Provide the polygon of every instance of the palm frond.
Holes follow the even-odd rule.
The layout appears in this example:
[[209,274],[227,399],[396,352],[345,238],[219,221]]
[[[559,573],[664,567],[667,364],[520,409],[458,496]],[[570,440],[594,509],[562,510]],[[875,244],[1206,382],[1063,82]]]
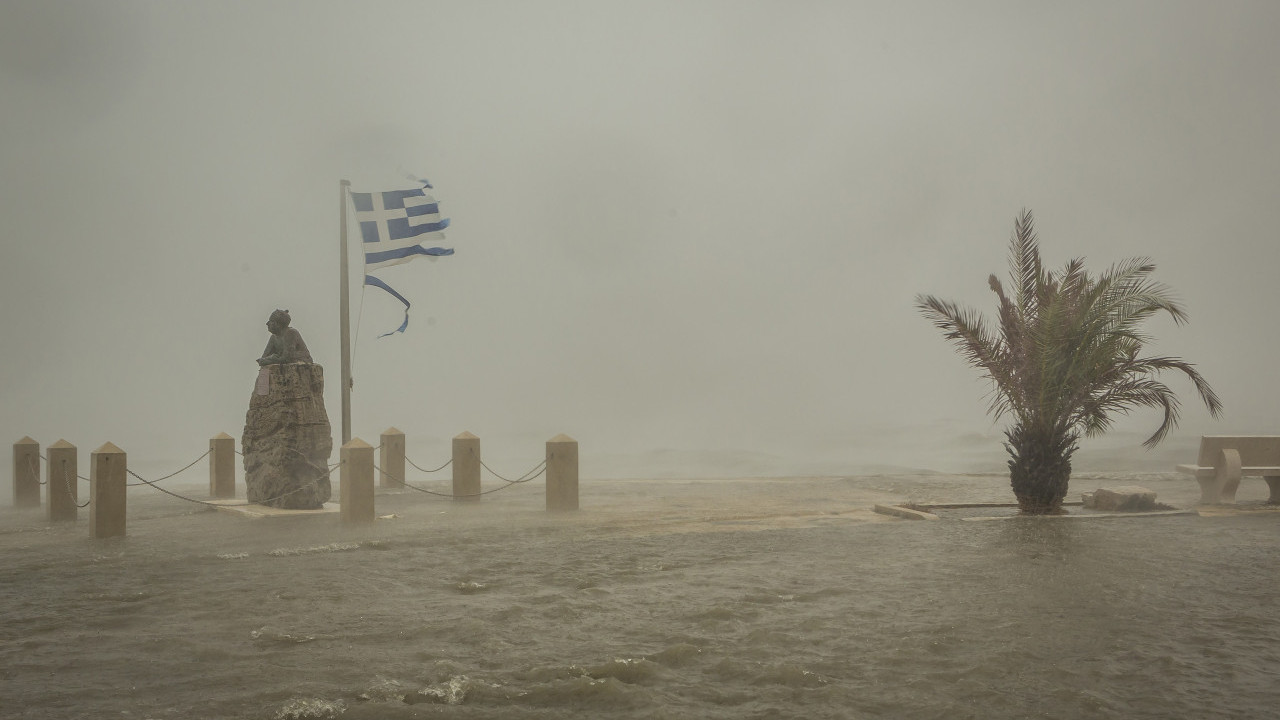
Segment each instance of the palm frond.
[[1040,298],[1039,287],[1043,279],[1043,272],[1037,237],[1034,228],[1034,218],[1030,209],[1024,209],[1022,213],[1016,220],[1011,242],[1009,266],[1011,277],[1017,290],[1016,295],[1016,303],[1023,316],[1034,315],[1037,303]]
[[[983,371],[994,383],[997,396],[1004,394],[1006,389],[1014,385],[1012,369],[1008,360],[1005,343],[988,330],[982,316],[975,311],[932,296],[921,295],[916,298],[917,308],[943,332],[945,339],[952,343],[969,364]],[[998,417],[1013,399],[998,397],[992,406]]]

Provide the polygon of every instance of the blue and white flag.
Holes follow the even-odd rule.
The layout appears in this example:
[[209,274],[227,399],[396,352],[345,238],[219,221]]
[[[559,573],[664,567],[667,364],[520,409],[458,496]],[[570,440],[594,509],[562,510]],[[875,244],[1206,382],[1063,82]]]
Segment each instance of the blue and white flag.
[[365,284],[384,290],[405,305],[405,317],[400,327],[379,337],[405,331],[408,321],[409,301],[380,279],[369,274],[382,268],[407,262],[421,256],[435,257],[453,255],[453,248],[429,247],[423,244],[425,240],[443,239],[443,230],[449,226],[449,219],[440,217],[438,202],[424,190],[432,188],[429,183],[422,181],[423,187],[417,189],[367,193],[350,192],[356,219],[360,228],[365,261]]

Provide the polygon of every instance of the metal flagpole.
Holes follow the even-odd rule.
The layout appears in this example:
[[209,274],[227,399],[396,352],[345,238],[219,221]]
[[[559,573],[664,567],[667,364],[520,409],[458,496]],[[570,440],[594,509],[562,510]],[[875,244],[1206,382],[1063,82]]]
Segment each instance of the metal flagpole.
[[341,354],[341,385],[342,445],[351,441],[351,420],[350,397],[352,384],[351,371],[350,324],[349,311],[349,283],[347,229],[347,210],[349,181],[342,179],[340,183],[340,252],[341,256],[340,269],[341,280],[340,291],[340,332]]

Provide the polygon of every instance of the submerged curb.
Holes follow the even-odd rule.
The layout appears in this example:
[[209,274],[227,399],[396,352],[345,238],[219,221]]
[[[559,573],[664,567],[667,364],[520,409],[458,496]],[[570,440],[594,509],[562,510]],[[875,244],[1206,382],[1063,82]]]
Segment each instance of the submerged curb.
[[886,505],[874,504],[874,511],[877,513],[912,520],[939,520],[939,516],[931,513],[916,510],[894,505]]
[[[1033,517],[1051,519],[1082,520],[1157,517],[1176,516],[1197,516],[1198,512],[1194,510],[1169,510],[1167,511],[1131,512],[1097,513],[1073,515],[1069,514],[1055,515],[1039,515]],[[1017,515],[991,516],[958,518],[958,520],[972,522],[985,521],[997,521],[1019,519],[1024,519],[1029,516]]]
[[[1188,516],[1203,516],[1207,514],[1197,509],[1177,509],[1141,512],[1122,512],[1050,515],[1036,516],[1053,519],[1101,519]],[[929,512],[896,505],[887,505],[875,504],[873,510],[877,513],[910,520],[940,520],[939,516]],[[933,504],[922,507],[946,509],[950,508],[1017,507],[1014,503],[955,503],[953,504]],[[967,522],[1000,521],[1019,519],[1029,516],[1014,515],[963,517],[956,519]],[[1063,505],[1081,505],[1077,502],[1070,502]],[[1211,514],[1229,514],[1223,512]]]

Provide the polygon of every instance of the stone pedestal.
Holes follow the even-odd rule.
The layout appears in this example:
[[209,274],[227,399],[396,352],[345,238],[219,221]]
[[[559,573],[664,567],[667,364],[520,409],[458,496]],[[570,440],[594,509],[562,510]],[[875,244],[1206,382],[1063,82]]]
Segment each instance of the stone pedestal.
[[331,484],[328,472],[328,460],[332,451],[332,432],[323,401],[323,371],[320,365],[308,363],[266,365],[262,368],[250,400],[242,442],[247,499],[251,502],[286,509],[318,509],[331,498]]

